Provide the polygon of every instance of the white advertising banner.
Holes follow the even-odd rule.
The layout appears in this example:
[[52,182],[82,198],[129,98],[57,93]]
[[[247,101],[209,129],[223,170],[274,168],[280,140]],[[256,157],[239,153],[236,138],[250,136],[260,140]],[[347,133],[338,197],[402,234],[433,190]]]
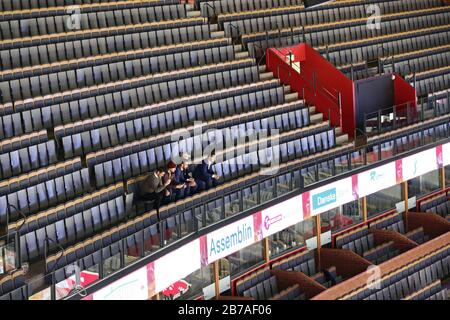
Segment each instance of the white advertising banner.
[[436,147],[410,156],[402,159],[402,163],[403,177],[403,181],[406,181],[422,175],[431,171],[438,169],[436,154]]
[[93,294],[93,300],[148,300],[147,270],[146,266],[131,273],[109,285],[101,289]]
[[352,179],[353,178],[350,177],[334,182],[322,187],[310,191],[310,204],[311,216],[313,216],[327,211],[354,200]]
[[262,234],[264,238],[289,227],[302,221],[303,217],[302,212],[302,199],[301,195],[292,198],[287,200],[281,203],[266,209],[261,212],[262,218]]
[[385,165],[358,174],[358,193],[359,197],[363,197],[368,195],[390,187],[396,185],[396,169],[395,162],[392,162]]
[[450,165],[450,143],[448,143],[443,145],[442,144],[443,161],[443,165],[445,166]]
[[162,257],[155,261],[154,266],[155,290],[159,292],[170,286],[175,282],[183,278],[201,268],[201,259],[200,240],[197,239]]
[[207,235],[207,253],[208,263],[211,263],[252,244],[255,242],[255,234],[253,216],[250,216],[212,232]]

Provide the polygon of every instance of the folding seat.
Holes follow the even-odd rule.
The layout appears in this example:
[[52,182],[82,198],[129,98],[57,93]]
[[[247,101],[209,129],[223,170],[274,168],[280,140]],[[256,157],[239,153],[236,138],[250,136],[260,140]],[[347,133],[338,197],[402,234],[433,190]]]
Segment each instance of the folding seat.
[[355,241],[354,243],[353,241],[348,244],[349,245],[349,249],[352,251],[357,252],[356,250],[357,250],[355,245]]
[[[100,187],[104,185],[108,185],[114,182],[114,173],[122,173],[122,168],[120,168],[120,164],[116,162],[111,161],[107,161],[107,162],[102,163],[94,167],[95,173],[96,175],[97,186]],[[98,177],[97,175],[97,169],[98,171]],[[102,177],[104,177],[104,180],[102,180]],[[98,181],[97,178],[99,179]]]
[[[356,251],[357,254],[362,255],[365,250],[363,248],[362,243],[362,239],[356,239],[354,243],[355,243],[355,247]],[[363,239],[365,239],[364,237]]]
[[[89,210],[92,218],[92,227],[95,233],[101,230],[102,228],[102,222],[100,208],[99,206],[94,206],[96,207],[93,207]],[[85,222],[86,224],[86,219]]]
[[374,238],[373,234],[371,234],[367,235],[369,249],[373,248],[375,246],[374,242]]

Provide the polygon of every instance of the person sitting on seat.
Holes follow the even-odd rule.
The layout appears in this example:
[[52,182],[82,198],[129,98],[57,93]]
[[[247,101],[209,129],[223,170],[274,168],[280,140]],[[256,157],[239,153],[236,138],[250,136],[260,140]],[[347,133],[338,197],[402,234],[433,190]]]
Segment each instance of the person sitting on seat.
[[156,210],[159,218],[159,208],[164,198],[170,196],[170,192],[167,189],[170,183],[170,180],[163,183],[163,178],[165,174],[164,170],[160,169],[156,169],[154,172],[150,173],[140,185],[138,191],[138,200],[145,201],[155,201],[153,206]]
[[193,178],[189,168],[189,160],[186,159],[188,158],[183,158],[183,159],[182,163],[178,165],[175,171],[174,176],[174,181],[177,183],[182,183],[185,185],[184,194],[180,193],[176,199],[177,200],[193,195],[197,190],[197,183],[196,183],[194,178]]
[[336,278],[328,269],[324,269],[323,272],[325,277],[327,281],[331,282],[332,287],[333,286],[337,284],[338,282]]
[[166,200],[171,201],[175,201],[184,198],[185,194],[186,185],[183,181],[179,181],[175,176],[176,170],[177,170],[177,166],[173,161],[169,161],[167,165],[167,171],[163,179],[165,182],[169,181],[170,183],[167,188],[170,193],[170,197]]
[[195,167],[193,175],[196,180],[198,187],[199,191],[207,190],[213,187],[217,186],[219,177],[213,170],[212,167],[215,161],[215,156],[211,155],[204,159],[201,164],[199,164]]

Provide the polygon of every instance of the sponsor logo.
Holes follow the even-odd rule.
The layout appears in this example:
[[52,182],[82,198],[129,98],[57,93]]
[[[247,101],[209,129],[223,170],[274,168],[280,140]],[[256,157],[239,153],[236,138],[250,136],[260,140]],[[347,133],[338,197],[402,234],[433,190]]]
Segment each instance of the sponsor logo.
[[282,214],[280,214],[276,216],[272,218],[271,218],[268,216],[265,217],[264,222],[264,226],[266,230],[269,230],[271,226],[271,225],[276,224],[276,223],[281,221],[283,218]]
[[313,208],[315,210],[328,205],[336,202],[337,200],[336,188],[332,188],[332,189],[327,190],[320,193],[312,196]]
[[376,170],[372,170],[369,174],[370,183],[371,182],[378,182],[383,180],[385,176],[384,173],[379,172]]
[[220,239],[211,238],[210,243],[209,254],[209,258],[224,251],[232,248],[246,242],[250,239],[253,240],[253,230],[251,226],[246,223],[237,226],[235,230],[229,234],[220,238]]
[[167,288],[162,291],[163,296],[169,297],[173,299],[176,299],[188,291],[191,286],[187,281],[183,280],[179,280],[171,285]]

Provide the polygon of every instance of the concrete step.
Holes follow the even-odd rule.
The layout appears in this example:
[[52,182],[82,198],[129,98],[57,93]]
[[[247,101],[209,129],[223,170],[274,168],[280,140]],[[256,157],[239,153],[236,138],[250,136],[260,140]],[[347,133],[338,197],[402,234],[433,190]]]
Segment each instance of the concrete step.
[[340,127],[336,127],[335,130],[335,134],[337,135],[341,135],[342,133],[342,128]]
[[241,45],[235,45],[234,47],[236,52],[240,52],[243,51],[243,46]]
[[299,99],[298,94],[297,92],[295,92],[291,93],[285,94],[285,101],[286,103],[291,102],[297,101]]
[[311,106],[310,105],[309,110],[310,115],[312,115],[316,113],[316,107],[315,106]]
[[240,52],[236,51],[235,55],[235,59],[242,59],[249,58],[249,53],[245,51],[244,52]]
[[201,17],[201,12],[199,11],[188,11],[187,14],[187,18],[190,18]]
[[265,73],[260,73],[260,81],[264,81],[273,79],[274,77],[272,72],[263,72]]
[[310,121],[312,124],[316,124],[317,123],[325,121],[323,119],[323,114],[321,113],[316,113],[314,114],[310,114]]
[[265,65],[261,65],[260,67],[259,65],[259,72],[261,73],[266,72],[266,66]]
[[284,85],[284,93],[286,94],[291,93],[291,89],[290,85]]
[[211,38],[224,38],[225,36],[225,32],[223,31],[213,31],[215,32],[211,32]]
[[213,32],[220,31],[218,24],[211,24],[210,27],[210,31]]
[[186,8],[186,11],[193,11],[195,8],[193,4],[185,4]]
[[345,144],[349,142],[349,139],[348,134],[344,134],[342,135],[336,136],[336,143],[338,146],[341,145]]

